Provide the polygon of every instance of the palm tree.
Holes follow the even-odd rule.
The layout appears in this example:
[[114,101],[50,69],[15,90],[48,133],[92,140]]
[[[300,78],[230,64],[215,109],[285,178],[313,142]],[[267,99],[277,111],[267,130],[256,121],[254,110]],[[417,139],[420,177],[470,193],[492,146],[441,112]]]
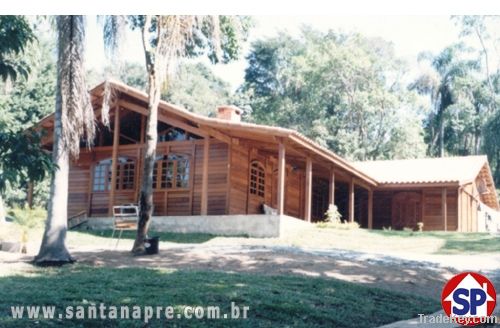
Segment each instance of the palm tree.
[[83,62],[85,31],[84,16],[56,16],[56,26],[58,39],[57,46],[58,51],[57,68],[57,85],[52,160],[57,167],[51,179],[50,196],[48,207],[48,216],[40,250],[34,261],[37,265],[58,265],[74,261],[67,249],[65,244],[67,225],[69,156],[77,157],[80,149],[80,142],[83,137],[90,143],[95,137],[94,115],[85,81],[85,73]]
[[433,108],[429,121],[430,137],[430,152],[435,154],[437,153],[440,157],[444,157],[444,138],[445,116],[446,110],[456,102],[457,94],[459,91],[457,84],[458,79],[465,77],[473,70],[477,68],[477,62],[470,60],[464,60],[460,58],[460,52],[465,51],[463,45],[458,44],[446,48],[436,56],[432,56],[428,54],[422,54],[420,59],[429,60],[434,71],[420,76],[410,87],[422,94],[426,94],[430,95]]

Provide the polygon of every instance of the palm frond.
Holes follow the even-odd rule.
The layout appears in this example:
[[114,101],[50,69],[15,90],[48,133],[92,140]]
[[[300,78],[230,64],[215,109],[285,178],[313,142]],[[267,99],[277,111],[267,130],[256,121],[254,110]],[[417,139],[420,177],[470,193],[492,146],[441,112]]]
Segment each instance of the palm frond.
[[94,141],[95,133],[94,114],[85,80],[84,57],[83,59],[85,35],[84,20],[84,16],[57,16],[58,45],[58,82],[60,90],[62,111],[61,117],[62,127],[62,142],[64,146],[73,157],[78,157],[81,138],[85,138],[89,145]]

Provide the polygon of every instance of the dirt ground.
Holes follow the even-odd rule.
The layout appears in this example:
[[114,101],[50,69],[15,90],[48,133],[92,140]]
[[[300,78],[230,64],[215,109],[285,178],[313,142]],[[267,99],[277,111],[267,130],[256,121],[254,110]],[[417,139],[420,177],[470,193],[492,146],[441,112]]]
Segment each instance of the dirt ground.
[[[452,276],[456,271],[452,269],[426,264],[425,266],[413,261],[406,261],[369,259],[353,257],[349,253],[320,255],[292,248],[280,248],[264,246],[236,246],[232,245],[224,246],[202,245],[162,245],[159,255],[142,256],[138,257],[132,255],[129,251],[128,245],[120,245],[120,249],[89,247],[70,250],[72,254],[77,259],[79,263],[94,266],[125,267],[141,267],[192,270],[215,270],[227,272],[241,272],[271,275],[298,275],[335,278],[346,281],[369,285],[375,287],[430,297],[439,297],[444,282]],[[31,271],[32,267],[28,262],[32,259],[32,255],[26,255],[0,252],[0,260],[1,266],[0,275]]]

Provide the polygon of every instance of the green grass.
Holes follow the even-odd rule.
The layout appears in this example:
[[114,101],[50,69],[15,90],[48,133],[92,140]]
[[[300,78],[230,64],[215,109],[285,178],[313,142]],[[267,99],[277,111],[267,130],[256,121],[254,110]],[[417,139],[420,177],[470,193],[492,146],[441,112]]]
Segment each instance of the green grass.
[[432,238],[440,241],[441,245],[435,253],[442,254],[482,253],[496,253],[500,252],[500,237],[486,233],[469,233],[447,232],[422,232],[400,231],[374,230],[370,233],[385,237],[389,237],[386,242],[390,243],[393,239],[397,239],[402,237],[410,240],[414,240],[417,244],[421,239],[428,238]]
[[[173,271],[139,268],[112,269],[75,265],[59,268],[36,268],[23,275],[0,277],[0,327],[22,327],[35,325],[34,321],[12,319],[10,309],[14,305],[55,305],[60,309],[66,306],[75,306],[93,303],[119,306],[126,305],[174,306],[177,312],[186,305],[221,306],[221,313],[229,313],[230,302],[234,302],[239,306],[249,306],[248,319],[244,320],[221,319],[217,320],[177,319],[168,322],[180,326],[221,326],[270,327],[278,326],[329,327],[374,327],[391,322],[414,317],[419,313],[430,313],[439,309],[439,301],[348,283],[333,279],[292,276],[269,276],[250,274],[240,274],[206,271]],[[94,327],[140,327],[142,323],[136,320],[71,321],[59,320],[39,320],[38,326],[63,327],[67,326]],[[167,320],[154,320],[149,327],[165,326]]]

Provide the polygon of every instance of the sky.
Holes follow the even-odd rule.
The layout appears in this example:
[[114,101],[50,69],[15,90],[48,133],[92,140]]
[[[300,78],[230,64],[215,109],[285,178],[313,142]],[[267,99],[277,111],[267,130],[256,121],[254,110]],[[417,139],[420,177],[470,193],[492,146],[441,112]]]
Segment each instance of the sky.
[[[250,32],[250,40],[245,46],[244,54],[248,53],[251,41],[256,39],[274,36],[280,31],[285,31],[298,36],[301,26],[308,25],[322,31],[332,30],[347,32],[358,32],[366,36],[379,37],[391,42],[394,44],[396,55],[407,61],[410,65],[410,70],[416,68],[418,54],[423,51],[429,51],[433,53],[437,53],[446,46],[455,42],[459,41],[459,29],[448,16],[343,16],[254,16],[256,25]],[[87,64],[90,68],[101,69],[105,61],[102,39],[101,28],[93,16],[89,16],[88,21],[87,50]],[[237,61],[224,65],[211,65],[215,74],[230,83],[232,88],[236,89],[243,81],[246,64],[244,57]],[[140,35],[137,31],[128,33],[125,48],[124,57],[127,61],[144,63]]]

